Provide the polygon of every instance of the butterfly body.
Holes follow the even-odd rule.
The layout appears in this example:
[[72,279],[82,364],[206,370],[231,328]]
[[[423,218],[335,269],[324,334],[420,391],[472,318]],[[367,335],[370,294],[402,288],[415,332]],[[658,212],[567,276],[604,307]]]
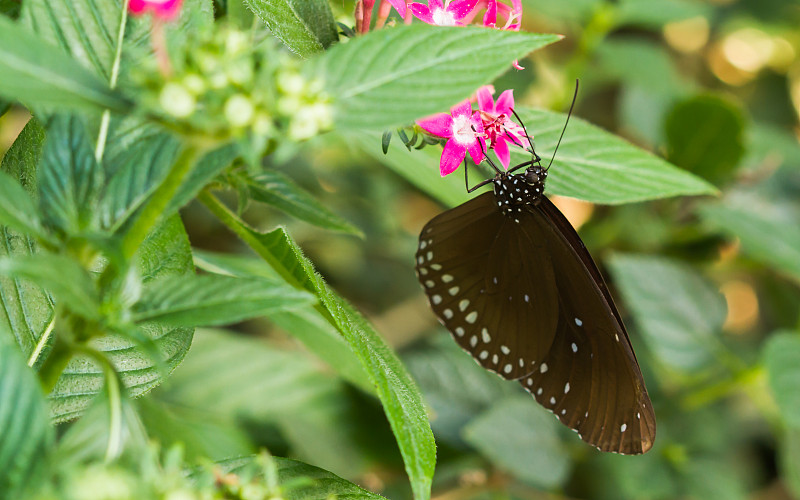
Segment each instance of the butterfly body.
[[480,365],[509,380],[517,380],[535,399],[586,441],[604,451],[632,454],[647,452],[655,438],[655,416],[628,335],[600,272],[573,227],[543,193],[547,170],[534,161],[522,174],[499,173],[491,181],[494,189],[432,219],[421,231],[416,263],[417,274],[436,316],[458,342]]

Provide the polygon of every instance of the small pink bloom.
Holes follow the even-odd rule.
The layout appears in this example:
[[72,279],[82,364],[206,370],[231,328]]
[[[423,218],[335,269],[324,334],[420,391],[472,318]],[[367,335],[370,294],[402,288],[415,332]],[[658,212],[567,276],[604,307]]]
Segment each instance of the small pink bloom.
[[142,15],[151,10],[155,17],[166,20],[170,20],[176,17],[180,10],[182,0],[130,0],[129,5],[129,9],[133,15]]
[[388,0],[388,1],[398,12],[402,17],[406,17],[406,9],[407,5],[405,0]]
[[410,8],[414,16],[429,24],[443,26],[462,26],[466,23],[462,21],[472,12],[479,0],[446,0],[444,5],[441,0],[429,0],[427,5],[417,2],[411,3]]
[[495,102],[492,96],[494,89],[490,86],[483,86],[476,93],[479,109],[479,113],[485,135],[489,142],[489,149],[493,149],[502,165],[507,169],[510,161],[509,141],[514,145],[525,147],[526,138],[523,129],[512,120],[514,104],[513,91],[509,90],[504,91]]
[[469,101],[466,100],[451,108],[451,114],[441,113],[416,122],[426,131],[434,135],[448,139],[443,151],[440,161],[440,174],[445,176],[455,171],[464,160],[468,151],[476,165],[483,160],[484,140],[484,131],[480,116],[478,112],[473,113]]

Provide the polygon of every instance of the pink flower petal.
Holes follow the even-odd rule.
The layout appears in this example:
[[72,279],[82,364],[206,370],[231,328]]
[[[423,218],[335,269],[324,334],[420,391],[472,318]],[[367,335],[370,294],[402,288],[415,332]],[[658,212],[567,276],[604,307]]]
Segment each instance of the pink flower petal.
[[495,104],[492,95],[493,88],[490,86],[483,86],[476,91],[476,96],[479,107],[481,111],[493,113],[495,110]]
[[451,139],[445,144],[440,161],[440,173],[442,177],[448,175],[458,169],[459,166],[466,156],[466,148],[455,141]]
[[154,16],[166,20],[173,19],[180,11],[182,0],[131,0],[129,3],[129,9],[133,15],[140,15],[152,10]]
[[482,161],[484,157],[483,151],[485,150],[485,142],[483,137],[477,137],[479,138],[467,147],[471,157],[476,165]]
[[405,17],[406,13],[406,9],[407,5],[405,0],[388,0],[388,1],[398,12],[402,17]]
[[453,117],[445,113],[439,113],[439,114],[417,121],[417,124],[426,131],[436,136],[448,138],[452,137]]
[[495,104],[495,111],[499,114],[513,115],[511,111],[514,107],[513,89],[508,89],[503,92],[498,98]]
[[427,5],[416,2],[409,5],[411,11],[414,16],[428,24],[434,24],[434,22],[431,10]]
[[498,137],[494,144],[494,151],[498,159],[505,169],[507,170],[510,162],[510,153],[506,139],[502,137]]
[[471,106],[469,100],[465,100],[457,104],[451,108],[451,114],[453,117],[461,115],[468,115],[472,114]]
[[[517,59],[512,64],[515,69],[520,70],[524,70],[525,68],[520,65]],[[517,28],[518,30],[518,27]]]
[[447,7],[446,11],[453,13],[456,20],[460,20],[464,18],[473,11],[478,0],[453,0]]
[[483,20],[483,26],[493,28],[496,26],[497,18],[497,0],[489,0]]

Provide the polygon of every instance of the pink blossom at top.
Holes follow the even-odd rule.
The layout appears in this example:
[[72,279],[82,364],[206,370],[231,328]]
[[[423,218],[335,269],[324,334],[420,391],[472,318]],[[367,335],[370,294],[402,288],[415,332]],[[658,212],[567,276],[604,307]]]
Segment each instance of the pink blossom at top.
[[479,107],[479,113],[485,135],[489,142],[489,149],[493,149],[503,167],[507,169],[510,162],[510,153],[508,144],[527,146],[524,130],[512,120],[514,104],[513,90],[505,90],[496,101],[492,98],[493,90],[492,86],[484,86],[479,89],[476,94]]
[[156,18],[167,20],[174,19],[180,11],[182,0],[130,0],[129,5],[129,10],[135,15],[142,15],[151,10],[153,14]]
[[462,26],[466,23],[461,22],[473,12],[479,0],[446,0],[444,5],[441,0],[429,0],[427,5],[418,2],[410,3],[410,9],[414,16],[429,24],[443,26]]
[[[519,31],[521,26],[522,8],[521,0],[512,0],[512,7],[494,0],[487,0],[486,12],[483,19],[483,25],[490,28],[513,31]],[[498,28],[497,23],[497,18],[499,12],[506,19],[504,26]],[[515,60],[512,64],[516,69],[520,70],[525,69]]]
[[440,160],[440,174],[445,176],[455,171],[464,160],[468,151],[476,165],[483,160],[484,138],[484,131],[480,116],[478,112],[473,113],[469,101],[466,100],[451,108],[451,114],[441,113],[417,122],[423,129],[432,134],[441,137],[448,138]]
[[406,17],[406,9],[407,5],[405,0],[388,0],[388,3],[392,5],[398,12],[402,17]]

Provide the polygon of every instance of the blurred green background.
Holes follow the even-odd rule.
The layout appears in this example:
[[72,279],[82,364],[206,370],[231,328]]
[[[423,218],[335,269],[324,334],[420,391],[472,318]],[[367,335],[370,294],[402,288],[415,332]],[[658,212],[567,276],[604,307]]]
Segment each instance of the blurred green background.
[[[254,203],[245,210],[246,219],[263,230],[284,223],[335,289],[356,304],[401,356],[424,393],[439,448],[433,496],[438,500],[572,498],[623,499],[800,499],[800,153],[798,119],[800,108],[800,3],[787,0],[618,0],[524,0],[524,31],[564,33],[566,39],[538,53],[494,83],[498,92],[513,87],[518,104],[565,111],[577,77],[582,82],[575,113],[710,181],[722,191],[718,198],[681,198],[606,208],[562,197],[555,201],[573,223],[607,277],[627,325],[658,416],[658,436],[653,450],[641,457],[600,454],[562,427],[516,385],[483,371],[450,339],[429,310],[412,270],[419,229],[443,208],[375,160],[381,144],[370,153],[330,135],[268,157],[267,166],[286,173],[363,231],[364,239],[321,231]],[[185,442],[190,459],[221,459],[267,447],[275,455],[294,457],[332,471],[390,499],[411,498],[402,462],[378,401],[340,379],[277,325],[255,320],[225,331],[200,331],[184,363],[162,387],[135,402],[145,429],[162,443]],[[268,272],[198,204],[183,213],[199,267],[244,266],[252,273]],[[28,118],[15,107],[0,117],[0,153],[6,150]],[[352,25],[352,2],[332,2],[340,21]],[[235,205],[236,192],[226,196]]]

